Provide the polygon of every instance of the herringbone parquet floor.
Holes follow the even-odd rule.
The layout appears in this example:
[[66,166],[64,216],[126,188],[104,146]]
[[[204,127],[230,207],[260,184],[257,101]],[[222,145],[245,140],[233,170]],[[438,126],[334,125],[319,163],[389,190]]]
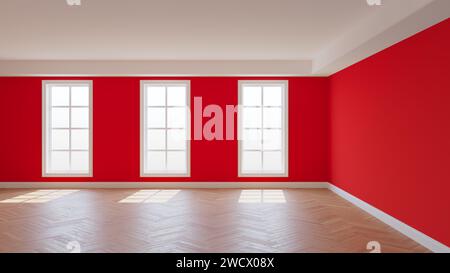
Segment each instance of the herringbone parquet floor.
[[292,189],[262,193],[256,191],[244,193],[237,189],[203,189],[172,191],[140,191],[136,189],[107,189],[83,190],[62,193],[54,192],[40,192],[23,190],[0,190],[0,252],[70,252],[69,243],[79,246],[80,252],[368,252],[366,246],[369,241],[379,241],[382,252],[426,252],[429,251],[326,189]]

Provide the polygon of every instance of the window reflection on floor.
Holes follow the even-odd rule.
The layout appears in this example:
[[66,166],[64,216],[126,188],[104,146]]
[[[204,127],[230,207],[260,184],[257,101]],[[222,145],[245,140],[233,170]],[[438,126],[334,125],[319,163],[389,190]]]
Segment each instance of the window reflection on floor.
[[62,197],[79,191],[80,190],[38,190],[25,194],[21,195],[8,199],[0,201],[0,203],[45,203]]
[[242,190],[241,193],[239,200],[239,203],[286,203],[286,201],[283,190]]
[[141,190],[119,201],[119,203],[165,203],[172,199],[174,196],[180,192],[180,190]]

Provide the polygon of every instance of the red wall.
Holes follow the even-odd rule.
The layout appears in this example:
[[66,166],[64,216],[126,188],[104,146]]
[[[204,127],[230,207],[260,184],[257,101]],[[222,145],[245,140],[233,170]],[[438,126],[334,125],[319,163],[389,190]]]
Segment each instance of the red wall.
[[[23,77],[0,78],[0,126],[2,130],[0,136],[0,181],[184,181],[329,181],[328,168],[329,149],[328,78],[282,78],[289,80],[289,178],[237,178],[237,141],[191,141],[191,178],[139,178],[139,81],[146,78],[136,78],[128,77],[82,78],[94,80],[94,125],[93,129],[94,135],[94,178],[41,178],[41,171],[41,95],[41,81],[53,78]],[[191,80],[191,99],[195,96],[202,96],[204,106],[208,104],[218,104],[225,108],[226,104],[237,104],[238,79],[257,79],[251,78],[217,77],[197,78],[185,78]]]
[[331,180],[336,185],[409,225],[450,246],[450,66],[450,20],[447,20],[332,76],[330,81],[331,147]]

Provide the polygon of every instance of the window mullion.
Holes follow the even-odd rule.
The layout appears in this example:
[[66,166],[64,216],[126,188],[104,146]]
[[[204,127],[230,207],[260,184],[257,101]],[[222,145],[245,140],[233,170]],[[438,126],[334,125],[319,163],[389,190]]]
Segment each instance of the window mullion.
[[147,115],[148,115],[147,94],[147,87],[145,84],[143,87],[143,98],[140,99],[144,100],[141,103],[141,107],[143,107],[142,112],[143,110],[143,115],[142,119],[143,125],[141,128],[143,128],[143,131],[141,137],[143,137],[144,147],[143,155],[144,159],[143,165],[141,162],[141,167],[142,165],[145,170],[148,159],[148,146],[147,137],[149,128],[148,127]]
[[72,153],[71,148],[72,150],[72,145],[71,140],[72,136],[71,123],[71,100],[72,86],[70,86],[69,89],[69,125],[69,168],[68,172],[71,172],[72,170],[72,159],[71,157]]
[[263,86],[261,86],[261,171],[264,171],[264,97]]
[[[53,110],[52,105],[52,94],[53,90],[52,90],[51,86],[45,86],[46,95],[46,99],[48,99],[48,101],[49,105],[46,105],[45,114],[46,112],[48,123],[46,120],[46,131],[48,135],[47,137],[49,142],[45,143],[48,148],[49,146],[49,150],[47,151],[48,155],[48,159],[46,163],[46,169],[50,166],[47,166],[49,164],[53,165],[52,162],[52,152],[53,148],[52,143],[52,114]],[[46,170],[45,170],[46,173],[48,171]],[[50,112],[49,114],[49,110],[50,108]]]
[[167,109],[168,103],[168,89],[166,85],[165,87],[165,147],[165,167],[166,173],[168,170],[167,165],[168,153],[168,149],[167,151],[168,146],[168,142],[167,144],[168,139],[167,134],[168,136],[168,107]]

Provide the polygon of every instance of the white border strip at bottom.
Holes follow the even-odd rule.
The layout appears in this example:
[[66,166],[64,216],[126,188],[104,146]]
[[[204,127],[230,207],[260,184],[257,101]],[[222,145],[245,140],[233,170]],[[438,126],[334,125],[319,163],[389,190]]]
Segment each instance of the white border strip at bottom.
[[99,188],[163,188],[167,189],[174,188],[209,188],[213,189],[228,188],[302,188],[328,188],[328,182],[0,182],[0,188],[17,188],[15,189],[24,188],[40,188],[38,189],[47,188],[74,188],[78,189]]
[[367,203],[349,193],[330,183],[328,188],[335,193],[346,200],[350,202],[354,205],[360,208],[381,221],[395,229],[401,233],[408,237],[432,251],[438,253],[450,253],[450,248],[425,234],[402,222],[386,213]]

